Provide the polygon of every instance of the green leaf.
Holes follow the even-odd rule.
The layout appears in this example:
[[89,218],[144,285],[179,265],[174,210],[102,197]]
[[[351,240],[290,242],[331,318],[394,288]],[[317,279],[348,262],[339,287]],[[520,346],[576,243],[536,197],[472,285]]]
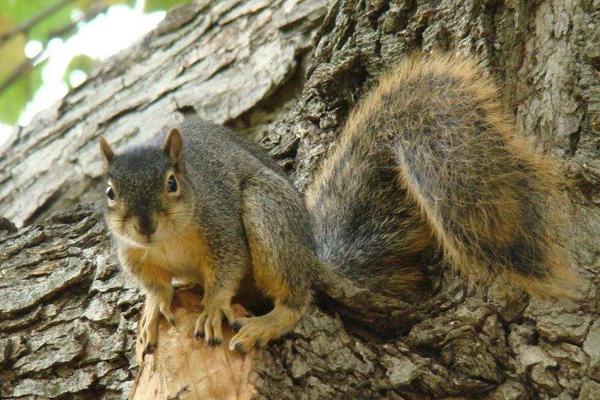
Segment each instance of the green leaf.
[[[35,39],[45,43],[48,38],[48,34],[56,31],[72,23],[72,14],[75,9],[85,13],[94,4],[94,0],[73,0],[40,21],[31,28],[28,33],[28,40]],[[61,1],[59,0],[0,0],[0,14],[17,24],[27,21]],[[130,0],[107,0],[103,3],[110,5],[121,4],[126,3],[131,5],[136,1]]]
[[[86,13],[97,1],[93,0],[73,0],[32,26],[26,34],[18,34],[0,48],[2,56],[0,64],[0,82],[4,81],[21,64],[26,61],[24,54],[24,46],[28,40],[39,40],[45,47],[48,40],[48,34],[60,30],[71,23],[74,10]],[[10,124],[16,123],[22,110],[42,83],[41,70],[44,64],[39,64],[19,78],[0,94],[0,121]],[[59,2],[61,0],[0,0],[0,32],[6,32],[16,25],[28,21]],[[79,56],[72,60],[65,75],[67,83],[70,73],[75,70],[81,70],[88,73],[96,61],[86,57]],[[186,1],[178,0],[154,1],[150,0],[146,2],[147,10],[165,9]],[[133,7],[136,2],[135,0],[104,0],[102,3],[108,6],[119,4],[126,4]],[[66,38],[77,31],[73,30],[64,35]]]
[[160,10],[168,10],[172,8],[177,5],[184,3],[189,3],[191,0],[146,0],[145,5],[144,12],[148,12]]
[[[21,108],[27,103],[27,80],[22,77],[11,84],[0,96],[0,121],[11,124],[17,121]],[[2,62],[0,62],[0,83],[2,83],[13,74],[15,70],[27,60],[23,51],[25,43],[25,39],[23,35],[17,35],[11,39],[2,46]],[[13,21],[3,15],[0,15],[0,29],[5,30],[11,29],[14,25]]]
[[22,111],[37,89],[41,86],[42,80],[41,72],[45,63],[41,63],[33,67],[30,72],[22,76],[18,79],[4,91],[0,97],[0,121],[3,123],[13,125],[17,122]]
[[38,40],[44,42],[48,39],[48,34],[71,23],[71,14],[74,8],[70,6],[66,6],[42,20],[32,27],[28,34],[28,40]]
[[15,82],[3,92],[2,96],[0,96],[0,121],[6,124],[14,125],[17,122],[21,112],[29,99],[28,84],[27,79],[24,76]]
[[[20,1],[0,0],[1,5],[0,9],[1,14],[13,21],[16,25],[27,21],[39,14],[53,5],[59,0],[34,0]],[[50,29],[54,29],[67,24],[71,21],[70,17],[73,7],[72,3],[68,3],[33,26],[28,33],[28,38],[43,41],[44,42]]]
[[30,75],[29,79],[30,85],[29,89],[30,93],[30,100],[35,93],[43,83],[42,72],[43,68],[47,65],[47,60],[42,62],[41,62],[34,66],[34,68],[30,71],[29,75]]
[[73,71],[78,70],[85,72],[87,76],[92,69],[96,65],[98,61],[86,55],[78,55],[72,58],[65,72],[63,79],[71,89],[71,85],[69,81],[69,77]]

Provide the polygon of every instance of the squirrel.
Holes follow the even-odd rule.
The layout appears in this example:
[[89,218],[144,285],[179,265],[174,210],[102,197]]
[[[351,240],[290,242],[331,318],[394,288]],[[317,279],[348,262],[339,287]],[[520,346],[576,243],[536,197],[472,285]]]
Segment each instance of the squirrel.
[[[308,272],[311,268],[307,263],[316,262],[310,220],[301,196],[278,165],[254,146],[238,137],[227,128],[196,119],[187,119],[180,127],[166,131],[144,144],[116,154],[104,138],[99,138],[108,181],[105,221],[116,242],[121,266],[140,283],[146,294],[146,312],[141,324],[140,337],[144,354],[153,352],[157,343],[159,318],[161,314],[174,325],[175,319],[170,307],[173,296],[172,278],[180,278],[202,285],[204,292],[202,303],[204,308],[195,325],[195,335],[211,345],[219,344],[223,341],[222,322],[224,318],[237,332],[228,344],[231,350],[247,352],[257,345],[263,345],[292,329],[303,314],[311,299]],[[265,315],[247,318],[236,318],[231,307],[232,299],[242,282],[250,274],[256,286],[273,301],[273,309]]]
[[[173,278],[184,278],[201,284],[204,290],[203,309],[196,322],[195,335],[212,345],[221,343],[223,318],[237,331],[228,347],[245,353],[290,331],[307,310],[319,271],[337,271],[364,288],[394,296],[423,279],[424,257],[440,257],[472,281],[488,283],[499,274],[507,275],[510,282],[533,294],[562,294],[570,274],[554,235],[558,214],[553,207],[559,180],[551,159],[530,150],[499,103],[500,91],[474,59],[450,55],[411,56],[381,76],[379,83],[350,115],[331,154],[325,159],[303,198],[280,167],[268,155],[227,128],[197,119],[187,119],[178,127],[163,131],[147,143],[115,153],[104,138],[99,138],[107,179],[105,222],[115,239],[121,264],[145,289],[147,311],[141,325],[140,337],[145,354],[155,350],[160,315],[175,324],[171,307]],[[236,319],[231,307],[233,297],[247,278],[272,301],[272,309],[264,315]]]

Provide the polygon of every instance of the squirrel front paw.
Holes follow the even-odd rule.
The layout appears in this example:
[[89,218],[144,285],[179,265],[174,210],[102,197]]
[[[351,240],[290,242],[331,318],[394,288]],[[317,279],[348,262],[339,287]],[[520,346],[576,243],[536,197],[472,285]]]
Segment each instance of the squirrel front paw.
[[153,297],[147,297],[142,316],[138,338],[142,346],[142,358],[147,354],[153,353],[157,344],[159,323],[161,314],[168,320],[171,325],[175,325],[175,317],[170,308],[171,302],[165,299],[161,299]]
[[229,302],[225,303],[208,303],[198,318],[196,324],[195,331],[195,335],[198,340],[204,337],[205,341],[210,345],[217,345],[223,342],[222,326],[223,316],[227,320],[230,325],[235,319],[233,311]]

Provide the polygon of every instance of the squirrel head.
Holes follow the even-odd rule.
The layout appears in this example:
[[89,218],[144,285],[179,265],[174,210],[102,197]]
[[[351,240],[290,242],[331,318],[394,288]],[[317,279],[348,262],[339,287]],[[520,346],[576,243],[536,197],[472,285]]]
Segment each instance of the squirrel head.
[[161,147],[157,146],[142,146],[134,147],[121,153],[116,153],[102,136],[99,140],[101,153],[104,160],[107,181],[106,198],[106,218],[107,226],[114,235],[134,246],[150,246],[167,239],[171,239],[186,228],[193,218],[193,191],[184,173],[184,164],[182,154],[182,139],[178,129],[172,129]]

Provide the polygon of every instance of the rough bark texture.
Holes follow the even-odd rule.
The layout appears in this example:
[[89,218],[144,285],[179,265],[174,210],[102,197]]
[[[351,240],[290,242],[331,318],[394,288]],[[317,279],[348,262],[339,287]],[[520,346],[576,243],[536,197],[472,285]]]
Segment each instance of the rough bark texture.
[[3,155],[0,161],[0,213],[19,226],[40,216],[87,198],[96,199],[98,191],[94,190],[102,171],[96,138],[103,135],[112,143],[120,144],[147,139],[160,127],[171,124],[191,113],[219,123],[237,122],[240,128],[258,125],[271,108],[281,108],[294,97],[294,87],[285,86],[297,71],[299,58],[311,48],[313,36],[326,11],[327,0],[287,1],[243,0],[213,1],[204,0],[173,10],[157,29],[132,48],[113,57],[97,69],[88,80],[51,108],[40,114],[30,126],[19,132],[1,149]]
[[[573,234],[564,241],[572,248],[572,260],[585,282],[581,301],[542,301],[515,294],[507,297],[497,284],[485,292],[442,289],[442,295],[408,312],[398,303],[386,313],[382,306],[374,311],[403,323],[398,337],[383,342],[361,324],[344,324],[334,304],[314,309],[290,336],[260,352],[252,381],[259,398],[379,398],[402,399],[453,398],[514,399],[595,399],[600,397],[600,86],[600,6],[599,0],[508,1],[446,0],[367,1],[343,0],[327,4],[326,0],[198,2],[170,13],[166,21],[138,45],[106,62],[87,82],[37,119],[4,148],[0,162],[0,213],[20,226],[80,200],[97,198],[100,168],[95,139],[100,133],[119,144],[148,137],[159,127],[194,113],[254,134],[289,171],[300,189],[310,180],[318,161],[333,141],[349,110],[374,82],[382,69],[414,50],[438,48],[480,55],[487,69],[504,84],[504,103],[514,113],[520,131],[541,149],[563,158],[568,181],[564,206],[572,215]],[[136,323],[143,297],[123,280],[97,212],[88,206],[57,213],[42,225],[32,225],[15,232],[5,220],[0,223],[0,321],[0,396],[8,398],[126,398],[138,370],[134,355]],[[351,318],[360,319],[360,306]]]

